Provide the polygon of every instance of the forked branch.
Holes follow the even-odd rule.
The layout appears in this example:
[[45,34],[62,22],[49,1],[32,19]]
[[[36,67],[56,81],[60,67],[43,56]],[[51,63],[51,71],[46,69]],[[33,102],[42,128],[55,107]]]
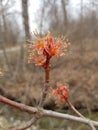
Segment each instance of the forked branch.
[[1,95],[0,96],[0,102],[7,104],[16,108],[23,111],[30,113],[35,113],[33,114],[38,113],[40,113],[38,114],[42,116],[40,117],[45,116],[56,118],[60,118],[65,119],[72,121],[79,122],[85,124],[89,126],[89,122],[90,122],[94,125],[92,126],[98,127],[98,122],[96,121],[95,121],[88,119],[80,117],[73,116],[68,114],[65,114],[49,110],[46,110],[41,108],[37,108],[25,105],[21,103],[18,103],[7,98]]

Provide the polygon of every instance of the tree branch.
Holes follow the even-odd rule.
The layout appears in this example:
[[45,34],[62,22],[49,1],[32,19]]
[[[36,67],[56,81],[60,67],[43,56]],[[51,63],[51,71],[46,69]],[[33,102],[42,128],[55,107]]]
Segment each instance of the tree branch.
[[31,107],[21,103],[18,103],[7,98],[1,95],[0,96],[0,102],[4,103],[11,106],[16,108],[22,111],[24,111],[30,113],[34,113],[38,112],[38,109],[34,107]]
[[56,118],[60,118],[69,120],[82,123],[89,125],[89,121],[90,122],[95,126],[98,127],[98,122],[96,121],[95,121],[88,119],[85,118],[85,119],[81,117],[78,117],[67,114],[63,114],[61,113],[48,110],[43,110],[42,113],[43,111],[43,116],[47,116]]
[[86,118],[78,117],[67,114],[63,114],[58,112],[55,112],[50,110],[46,110],[41,108],[37,108],[25,105],[21,103],[18,103],[7,98],[2,96],[1,94],[0,96],[0,102],[7,104],[16,108],[23,111],[30,113],[39,113],[39,115],[43,116],[47,116],[55,118],[59,118],[66,119],[72,121],[83,123],[87,125],[89,125],[90,121],[93,125],[93,126],[98,127],[98,122],[96,121],[91,120]]

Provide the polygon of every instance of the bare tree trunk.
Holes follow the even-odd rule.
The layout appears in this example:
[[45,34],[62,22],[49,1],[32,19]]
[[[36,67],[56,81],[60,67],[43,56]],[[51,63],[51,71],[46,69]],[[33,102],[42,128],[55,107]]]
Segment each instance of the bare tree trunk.
[[4,1],[1,0],[0,5],[2,11],[1,16],[1,17],[3,24],[2,30],[3,36],[3,40],[4,44],[8,42],[8,41],[7,38],[8,40],[7,35],[7,29],[6,18],[4,10],[4,6],[2,2]]
[[[80,35],[81,37],[80,38],[81,42],[80,40],[81,45],[80,48],[80,52],[81,56],[84,56],[84,45],[83,40],[84,42],[83,37],[83,27],[84,29],[83,25],[84,27],[83,23],[84,19],[83,21],[83,15],[84,11],[83,13],[84,9],[83,5],[84,1],[82,0],[81,0],[80,7],[81,5],[80,9],[81,7],[81,16],[80,21],[81,19],[80,24],[81,33]],[[82,64],[82,63],[81,62],[81,64]]]
[[1,26],[1,31],[3,38],[0,40],[2,40],[1,43],[1,47],[3,51],[4,56],[7,67],[8,65],[9,72],[12,76],[12,71],[9,61],[8,56],[6,52],[5,47],[8,42],[7,31],[6,17],[5,15],[4,8],[2,1],[3,3],[3,0],[1,0],[0,5],[2,11],[1,16],[1,21],[3,22],[3,26]]
[[[22,12],[23,22],[25,34],[25,39],[30,39],[31,38],[30,34],[29,21],[28,7],[28,4],[29,0],[21,0],[22,8]],[[25,56],[26,54],[24,49],[24,45],[22,43],[21,46],[21,54],[20,58],[21,62],[20,67],[22,74],[23,72],[26,68],[25,63],[26,61]]]
[[59,22],[57,9],[57,3],[56,2],[58,1],[54,0],[53,3],[53,10],[55,19],[58,25],[59,23],[57,22]]
[[25,35],[26,39],[30,39],[30,33],[29,26],[29,22],[28,9],[28,1],[30,0],[21,0],[22,4],[22,10],[23,22],[25,33]]
[[68,24],[68,20],[66,7],[67,3],[67,0],[61,0],[62,10],[63,10],[64,20],[64,24],[67,28]]
[[41,11],[41,17],[39,18],[41,18],[39,27],[40,33],[40,35],[42,35],[43,29],[44,15],[45,11],[45,0],[41,1],[43,2],[43,5]]

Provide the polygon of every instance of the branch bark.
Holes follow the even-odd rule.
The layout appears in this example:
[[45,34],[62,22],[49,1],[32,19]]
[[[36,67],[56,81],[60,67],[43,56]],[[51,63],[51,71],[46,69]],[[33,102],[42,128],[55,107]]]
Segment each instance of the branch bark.
[[46,116],[56,118],[68,119],[67,120],[78,122],[81,123],[88,125],[90,124],[88,123],[92,123],[94,125],[92,126],[98,127],[98,122],[96,121],[91,120],[86,118],[78,117],[67,114],[65,114],[49,110],[46,110],[41,108],[37,108],[25,105],[26,104],[18,103],[7,98],[1,95],[0,96],[0,102],[7,104],[16,108],[23,111],[30,113],[38,113],[42,116]]
[[47,93],[49,86],[50,72],[50,59],[47,58],[46,62],[45,75],[45,82],[43,88],[42,95],[39,105],[39,107],[42,107],[44,104],[47,94]]

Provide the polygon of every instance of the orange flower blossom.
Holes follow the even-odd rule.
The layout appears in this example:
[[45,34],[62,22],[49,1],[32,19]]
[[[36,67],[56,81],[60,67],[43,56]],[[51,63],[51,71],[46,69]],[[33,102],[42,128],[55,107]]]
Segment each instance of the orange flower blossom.
[[54,97],[55,98],[59,101],[61,102],[65,101],[68,97],[68,91],[69,91],[67,86],[65,86],[59,83],[57,83],[57,88],[52,90],[52,94]]
[[53,56],[63,55],[67,48],[69,43],[65,42],[64,39],[65,38],[60,37],[62,38],[53,38],[50,32],[49,32],[46,34],[47,35],[41,38],[37,33],[34,33],[34,37],[35,36],[37,41],[35,42],[31,42],[33,43],[29,44],[29,49],[30,51],[28,59],[30,63],[31,62],[33,61],[37,64],[35,65],[40,65],[44,67],[45,67],[45,64],[46,60],[50,60]]

